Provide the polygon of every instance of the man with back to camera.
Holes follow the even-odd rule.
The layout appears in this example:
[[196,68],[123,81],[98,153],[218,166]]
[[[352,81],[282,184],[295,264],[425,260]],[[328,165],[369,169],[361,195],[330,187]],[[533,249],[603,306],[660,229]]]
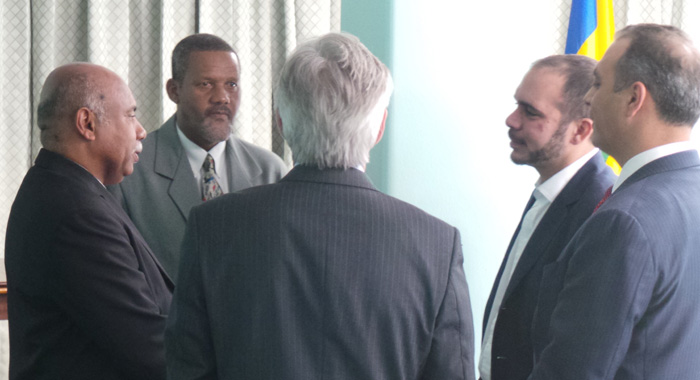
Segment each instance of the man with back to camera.
[[567,264],[553,262],[543,279],[550,285],[540,295],[534,323],[544,327],[533,338],[535,345],[535,365],[531,379],[696,379],[700,373],[700,363],[697,359],[700,345],[700,254],[700,158],[689,138],[700,113],[700,54],[687,35],[675,27],[651,24],[627,26],[617,33],[615,40],[596,67],[594,84],[586,97],[596,127],[593,136],[594,143],[615,157],[622,166],[620,176],[612,188],[612,193],[581,228],[561,255]]
[[352,35],[331,33],[299,45],[285,63],[275,95],[279,123],[297,166],[278,183],[229,194],[192,209],[183,245],[180,275],[166,334],[168,373],[173,380],[190,379],[473,379],[473,327],[458,230],[410,205],[376,191],[363,171],[369,160],[369,152],[382,136],[393,85],[388,69]]
[[24,179],[13,204],[7,228],[5,258],[9,290],[10,380],[67,379],[165,379],[165,358],[163,336],[173,285],[134,225],[104,186],[117,183],[134,170],[146,132],[136,118],[136,104],[129,88],[116,74],[103,67],[86,63],[75,63],[56,68],[44,82],[37,114],[43,148]]
[[131,177],[111,189],[160,260],[171,278],[176,282],[180,247],[190,209],[206,200],[228,192],[233,192],[253,186],[275,182],[288,170],[281,159],[273,153],[232,136],[231,131],[240,100],[239,76],[240,70],[238,56],[229,44],[217,36],[206,34],[195,34],[182,39],[172,51],[172,78],[167,81],[166,88],[170,99],[177,104],[177,112],[145,141],[141,162]]
[[528,378],[533,366],[533,349],[531,341],[531,327],[544,267],[558,258],[566,245],[584,221],[589,217],[609,186],[614,182],[615,176],[605,164],[601,155],[591,142],[593,124],[589,114],[590,107],[584,103],[584,96],[593,82],[594,59],[578,55],[554,55],[536,61],[523,79],[515,94],[517,108],[506,120],[513,150],[511,156],[513,162],[534,167],[540,176],[522,219],[511,241],[497,276],[485,310],[483,326],[484,332],[479,368],[482,380],[519,380]]

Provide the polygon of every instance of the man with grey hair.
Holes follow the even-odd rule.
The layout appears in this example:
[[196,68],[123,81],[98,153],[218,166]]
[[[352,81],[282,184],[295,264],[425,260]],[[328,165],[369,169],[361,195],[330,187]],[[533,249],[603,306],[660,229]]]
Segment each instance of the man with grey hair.
[[527,73],[515,93],[517,107],[506,120],[512,149],[511,158],[515,163],[532,166],[540,175],[523,217],[513,236],[494,283],[484,314],[482,347],[479,369],[482,380],[526,380],[532,369],[533,348],[531,343],[532,323],[544,268],[558,259],[565,246],[581,225],[591,214],[608,187],[614,182],[615,176],[605,164],[601,155],[590,141],[594,129],[584,97],[593,82],[594,59],[578,55],[554,55],[536,61]]
[[181,271],[166,334],[168,373],[172,379],[217,378],[234,379],[473,379],[473,327],[458,230],[414,207],[376,191],[363,171],[369,160],[369,151],[382,136],[392,85],[389,70],[352,35],[331,33],[299,45],[284,65],[275,94],[279,125],[291,148],[297,166],[278,183],[229,194],[192,209],[182,249]]
[[685,33],[675,27],[650,24],[627,26],[616,34],[616,39],[596,67],[594,85],[586,96],[595,125],[593,142],[614,156],[622,166],[620,176],[599,207],[574,236],[558,261],[546,268],[535,317],[535,366],[530,379],[631,379],[697,379],[699,374],[700,319],[700,158],[690,139],[691,129],[700,114],[700,53]]
[[172,78],[167,81],[166,88],[169,97],[177,106],[176,113],[145,140],[140,164],[132,176],[111,189],[158,257],[172,279],[176,282],[180,246],[189,212],[192,207],[221,194],[240,190],[253,186],[276,182],[288,170],[278,155],[232,136],[233,123],[240,101],[240,66],[237,54],[225,40],[210,34],[194,34],[178,42],[172,53]]
[[47,78],[42,89],[37,115],[43,147],[23,181],[12,207],[6,235],[5,258],[9,288],[10,380],[73,379],[165,379],[165,356],[163,338],[173,285],[134,225],[105,187],[119,182],[134,170],[146,132],[136,118],[136,103],[126,83],[113,72],[101,66],[85,63],[73,63],[56,68]]

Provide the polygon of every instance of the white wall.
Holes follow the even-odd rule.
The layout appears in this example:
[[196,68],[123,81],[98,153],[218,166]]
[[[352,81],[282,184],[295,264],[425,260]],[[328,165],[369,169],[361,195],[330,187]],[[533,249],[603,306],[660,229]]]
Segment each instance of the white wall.
[[555,53],[557,25],[548,20],[556,19],[558,8],[551,0],[504,0],[497,2],[459,2],[444,0],[427,1],[395,1],[394,6],[394,38],[393,73],[396,87],[392,103],[391,123],[388,138],[389,166],[387,171],[390,194],[414,204],[458,227],[462,234],[466,275],[469,283],[474,316],[477,348],[480,341],[482,315],[493,281],[510,239],[537,178],[535,170],[529,167],[516,166],[509,159],[510,149],[504,120],[514,108],[513,94],[522,77],[534,60]]

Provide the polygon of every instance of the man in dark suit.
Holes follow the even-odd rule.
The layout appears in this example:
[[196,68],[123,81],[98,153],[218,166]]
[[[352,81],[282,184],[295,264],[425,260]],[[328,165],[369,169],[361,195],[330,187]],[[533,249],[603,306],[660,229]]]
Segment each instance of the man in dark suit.
[[622,171],[612,190],[612,194],[582,226],[556,262],[545,268],[535,321],[537,334],[533,334],[536,360],[531,379],[697,379],[700,374],[698,351],[700,344],[700,204],[700,160],[697,152],[689,141],[692,127],[700,114],[700,54],[688,37],[677,28],[650,24],[628,26],[616,34],[616,39],[596,68],[594,85],[586,96],[595,125],[593,143],[613,155],[622,166]]
[[[117,186],[110,188],[141,232],[172,279],[176,282],[180,247],[190,209],[208,199],[223,193],[237,191],[253,186],[275,182],[288,171],[282,160],[273,153],[232,136],[231,131],[240,100],[239,76],[240,72],[238,57],[230,45],[220,38],[209,34],[196,34],[185,38],[175,46],[172,56],[172,78],[167,81],[166,88],[170,99],[177,104],[177,112],[145,140],[140,163],[131,176]],[[206,165],[212,168],[209,175]]]
[[531,339],[531,326],[539,291],[543,267],[557,259],[566,245],[584,221],[588,218],[608,187],[612,185],[615,177],[611,170],[604,164],[602,156],[589,140],[594,127],[583,98],[593,81],[594,59],[577,55],[555,55],[536,61],[516,91],[517,108],[506,120],[513,150],[510,156],[514,162],[534,167],[541,174],[521,222],[514,234],[494,283],[484,314],[482,349],[479,367],[482,380],[523,380],[529,376],[533,365],[533,349]]
[[382,136],[388,102],[393,87],[388,69],[355,38],[345,34],[329,34],[300,45],[285,63],[275,96],[279,123],[298,165],[278,183],[229,194],[192,209],[183,245],[181,271],[166,334],[168,374],[172,379],[474,379],[473,356],[473,327],[458,230],[410,205],[376,191],[363,171],[369,159],[369,151]]
[[9,291],[10,379],[165,379],[164,331],[173,285],[133,224],[104,186],[117,183],[132,172],[146,133],[135,116],[136,105],[129,88],[116,74],[100,66],[78,62],[57,68],[46,79],[37,113],[43,148],[23,181],[12,207],[7,229],[5,257]]

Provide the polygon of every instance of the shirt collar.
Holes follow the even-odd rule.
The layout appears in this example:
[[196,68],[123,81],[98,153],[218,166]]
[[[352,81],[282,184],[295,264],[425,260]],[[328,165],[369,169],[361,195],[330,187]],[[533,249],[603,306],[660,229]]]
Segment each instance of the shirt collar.
[[633,174],[647,164],[655,160],[666,156],[684,151],[692,150],[696,149],[692,142],[688,141],[682,141],[658,146],[640,153],[631,158],[622,168],[620,174],[613,187],[612,191],[614,192]]
[[[225,150],[226,143],[227,139],[218,143],[208,151],[205,150],[190,140],[181,130],[176,121],[176,128],[179,139],[185,151],[193,169],[196,168],[200,168],[206,157],[210,153],[215,163],[218,163],[222,162]],[[217,172],[219,171],[218,167],[219,165],[217,164]]]
[[590,151],[566,167],[555,174],[544,182],[540,184],[539,179],[536,185],[536,191],[542,194],[547,201],[552,202],[558,195],[573,177],[593,156],[599,152],[599,148],[595,148]]

